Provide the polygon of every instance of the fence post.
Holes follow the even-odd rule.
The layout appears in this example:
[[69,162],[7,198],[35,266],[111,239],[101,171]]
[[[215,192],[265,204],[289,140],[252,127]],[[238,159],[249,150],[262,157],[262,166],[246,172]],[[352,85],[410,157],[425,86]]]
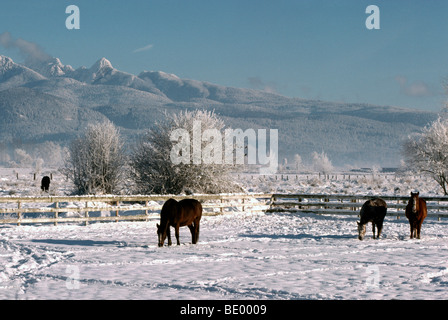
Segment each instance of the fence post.
[[[357,207],[356,206],[352,206],[352,211],[357,211]],[[357,199],[351,199],[352,204],[353,203],[357,203]]]
[[276,200],[275,194],[272,194],[271,197],[270,206],[269,210],[273,209],[274,206],[275,208],[274,204]]
[[[85,218],[87,218],[89,217],[89,211],[86,210],[85,213]],[[85,208],[87,209],[88,207],[88,201],[86,200]],[[85,226],[87,226],[89,224],[87,219],[85,221]]]
[[[58,210],[59,206],[59,202],[55,202],[55,209]],[[60,212],[56,211],[55,214],[55,219],[59,218],[58,217],[58,213]],[[58,224],[56,220],[54,223],[54,226],[58,226],[56,225]]]
[[146,210],[145,208],[146,221],[149,221],[149,212],[148,208],[149,202],[147,199],[145,202],[145,204]]
[[17,212],[18,216],[18,220],[19,220],[17,225],[19,226],[21,225],[20,221],[22,217],[22,214],[20,210],[21,208],[21,203],[19,200],[18,205],[18,207],[19,211]]

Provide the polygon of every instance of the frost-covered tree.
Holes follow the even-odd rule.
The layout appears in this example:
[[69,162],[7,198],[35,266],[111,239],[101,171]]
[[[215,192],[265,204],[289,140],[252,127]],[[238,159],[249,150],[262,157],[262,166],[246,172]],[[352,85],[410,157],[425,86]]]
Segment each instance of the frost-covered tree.
[[[142,137],[131,156],[130,165],[132,169],[131,173],[139,193],[156,194],[177,194],[186,192],[207,193],[215,193],[235,191],[235,187],[230,175],[233,166],[225,164],[221,161],[210,161],[224,158],[224,154],[218,150],[223,146],[223,141],[216,140],[218,133],[215,137],[203,135],[206,129],[208,133],[219,132],[225,127],[224,122],[213,112],[196,110],[194,111],[185,111],[177,114],[167,115],[164,121],[158,123]],[[208,153],[210,145],[215,144],[220,147],[213,150],[212,154]],[[175,133],[180,131],[186,133],[183,138]],[[201,152],[193,151],[200,146]],[[182,144],[180,139],[186,139]]]
[[302,167],[302,159],[300,155],[299,154],[295,154],[294,157],[294,163],[296,171],[299,172]]
[[313,152],[312,155],[312,159],[313,163],[312,163],[314,170],[324,174],[326,174],[330,173],[334,169],[332,164],[327,155],[323,150],[321,153]]
[[32,154],[34,158],[41,158],[44,162],[46,167],[59,167],[63,164],[65,155],[68,152],[67,149],[56,143],[49,141],[44,142],[35,146],[33,154]]
[[83,136],[72,141],[69,147],[69,154],[66,160],[62,171],[68,179],[72,181],[78,194],[96,194],[100,193],[110,194],[118,191],[120,181],[123,176],[123,169],[126,162],[126,157],[124,153],[123,143],[120,136],[119,130],[110,122],[106,122],[90,125]]
[[430,125],[424,128],[421,133],[412,136],[404,143],[403,152],[405,159],[406,168],[415,172],[427,175],[434,179],[441,187],[445,195],[448,195],[447,188],[448,180],[448,118],[446,115],[442,115]]
[[33,160],[31,156],[26,152],[26,150],[20,148],[16,148],[14,151],[14,158],[16,162],[19,167],[28,167],[32,165]]

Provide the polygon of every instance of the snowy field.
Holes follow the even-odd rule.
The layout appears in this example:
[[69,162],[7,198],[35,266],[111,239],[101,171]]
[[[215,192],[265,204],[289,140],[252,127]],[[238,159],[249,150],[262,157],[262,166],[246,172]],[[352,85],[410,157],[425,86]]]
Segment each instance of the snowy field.
[[[448,219],[427,218],[423,224],[421,240],[409,240],[408,220],[386,217],[382,239],[373,241],[369,227],[365,241],[357,240],[356,216],[323,216],[299,213],[262,213],[236,212],[231,214],[203,217],[199,244],[192,245],[188,228],[181,228],[181,246],[157,248],[156,220],[144,222],[95,223],[87,226],[63,224],[57,226],[47,225],[0,226],[0,299],[265,299],[448,299]],[[399,179],[384,179],[382,187],[373,182],[362,187],[362,182],[342,180],[315,182],[313,188],[302,181],[277,181],[277,188],[297,192],[310,192],[314,188],[322,192],[340,193],[340,189],[350,192],[358,188],[360,193],[381,192],[378,188],[387,188],[386,194],[397,194],[397,184],[401,192],[406,195],[419,182],[410,178],[408,182]],[[39,192],[34,185],[27,189],[5,174],[0,184],[0,194],[7,195],[13,188],[17,188],[16,194]],[[274,181],[263,183],[248,176],[244,182],[248,189],[276,188]],[[438,189],[429,183],[419,189],[431,195]],[[64,184],[55,180],[56,194],[63,193]]]

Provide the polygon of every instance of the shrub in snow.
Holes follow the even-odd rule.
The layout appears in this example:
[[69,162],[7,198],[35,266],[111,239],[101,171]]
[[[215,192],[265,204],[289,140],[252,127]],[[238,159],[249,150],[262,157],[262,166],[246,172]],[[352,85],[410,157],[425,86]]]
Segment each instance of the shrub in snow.
[[297,172],[299,172],[302,168],[303,164],[302,163],[302,159],[300,155],[299,154],[295,154],[294,157],[294,165]]
[[313,166],[314,170],[321,173],[325,174],[329,174],[334,169],[332,164],[327,155],[323,150],[321,153],[313,152],[312,156]]
[[[172,160],[171,154],[174,146],[179,141],[172,141],[172,131],[179,129],[185,129],[190,135],[189,147],[193,149],[193,123],[199,121],[201,125],[201,133],[209,129],[215,129],[221,131],[224,127],[224,123],[217,115],[212,112],[199,110],[182,112],[178,114],[167,115],[164,121],[158,123],[142,137],[131,156],[130,165],[132,169],[131,174],[137,187],[137,191],[141,193],[170,194],[176,194],[188,192],[203,193],[219,193],[236,191],[236,188],[230,177],[230,171],[234,166],[224,164],[210,163],[203,161],[199,164],[195,164],[192,151],[189,156],[190,161],[177,162]],[[208,143],[207,139],[201,139],[200,143],[203,151]]]
[[14,158],[17,166],[20,167],[28,167],[32,165],[33,161],[32,157],[26,152],[26,150],[20,148],[16,148],[14,151]]
[[85,134],[81,137],[72,141],[69,147],[69,154],[61,171],[68,179],[72,181],[78,194],[94,194],[103,193],[110,194],[116,192],[123,175],[123,170],[126,159],[124,153],[123,143],[118,130],[111,122],[107,122],[89,125]]
[[440,117],[429,126],[425,127],[422,132],[410,138],[404,143],[403,154],[405,158],[405,163],[408,170],[427,175],[436,181],[442,188],[445,195],[448,195],[447,189],[448,169],[448,117],[446,115]]

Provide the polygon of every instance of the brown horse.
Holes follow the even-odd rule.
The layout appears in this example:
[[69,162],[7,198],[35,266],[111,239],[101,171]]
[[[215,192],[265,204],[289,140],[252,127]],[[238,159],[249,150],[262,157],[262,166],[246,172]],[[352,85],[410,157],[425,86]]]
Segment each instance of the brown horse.
[[162,247],[167,236],[168,236],[168,245],[172,245],[170,231],[170,226],[175,227],[175,234],[177,241],[177,245],[180,245],[179,236],[179,228],[183,226],[188,226],[192,235],[192,244],[197,244],[199,237],[199,228],[202,215],[202,206],[200,202],[194,199],[185,199],[178,202],[174,199],[169,199],[164,204],[161,211],[160,224],[157,224],[158,243],[159,247]]
[[419,197],[419,192],[415,193],[411,192],[411,197],[406,207],[405,214],[409,221],[410,225],[410,239],[415,238],[420,239],[420,234],[421,226],[423,222],[427,215],[427,210],[426,201],[420,198]]

